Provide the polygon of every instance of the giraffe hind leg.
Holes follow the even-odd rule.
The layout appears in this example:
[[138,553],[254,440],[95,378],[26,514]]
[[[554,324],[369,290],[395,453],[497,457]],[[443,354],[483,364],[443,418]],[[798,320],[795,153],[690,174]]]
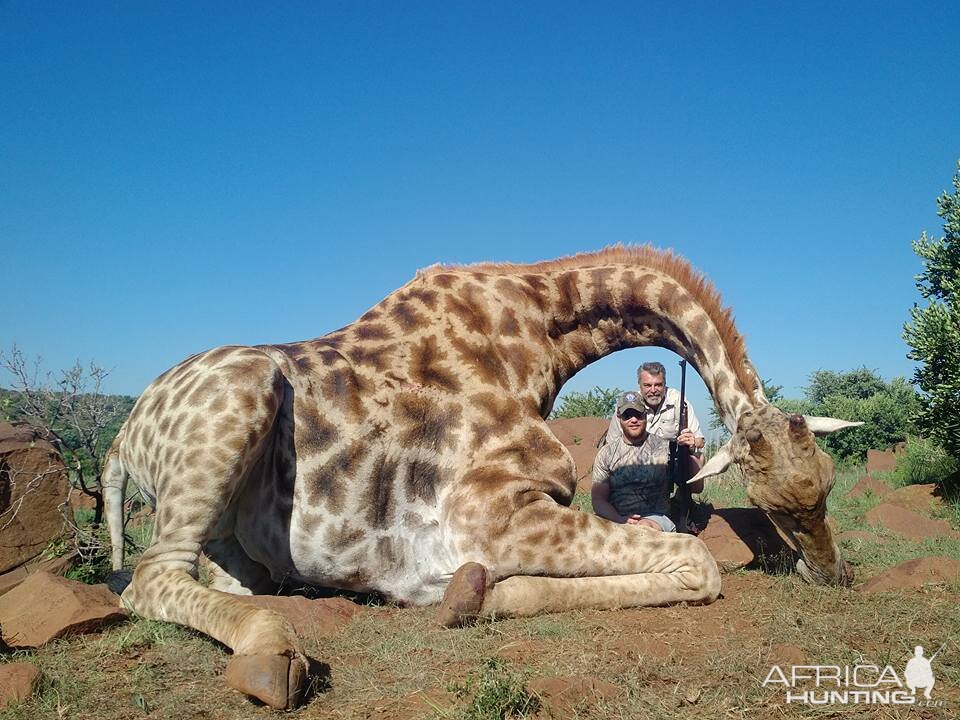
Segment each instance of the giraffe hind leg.
[[[202,379],[212,377],[220,391],[215,400],[222,408],[216,413],[198,411],[191,438],[173,444],[185,452],[175,454],[181,460],[159,464],[153,478],[158,503],[152,543],[138,562],[131,582],[122,595],[123,604],[143,616],[187,625],[213,637],[232,649],[235,656],[225,676],[229,684],[275,708],[290,708],[299,703],[310,678],[310,664],[290,623],[279,614],[243,603],[233,595],[204,587],[197,581],[198,561],[203,544],[218,531],[221,517],[235,493],[269,443],[285,390],[285,380],[277,366],[261,352],[242,348],[238,362],[203,366],[203,355],[197,360]],[[132,448],[131,457],[144,456],[140,448]]]

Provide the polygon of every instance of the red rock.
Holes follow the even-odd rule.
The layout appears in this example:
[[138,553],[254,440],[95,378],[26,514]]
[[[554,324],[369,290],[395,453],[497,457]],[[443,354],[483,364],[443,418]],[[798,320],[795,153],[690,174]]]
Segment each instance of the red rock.
[[21,424],[0,423],[0,572],[6,572],[36,557],[52,542],[65,535],[65,522],[59,506],[66,501],[70,489],[67,470],[59,453],[53,445],[42,437],[42,430]]
[[771,647],[767,655],[767,663],[779,665],[782,668],[786,666],[803,665],[807,664],[807,657],[805,652],[797,646],[788,644],[776,644]]
[[893,488],[889,485],[871,476],[867,475],[862,477],[847,493],[847,497],[855,498],[870,493],[881,498],[893,492]]
[[785,547],[785,543],[777,532],[775,527],[763,511],[755,508],[723,508],[714,510],[705,529],[699,536],[706,545],[720,566],[727,569],[742,568],[760,559],[764,555],[769,556],[778,555]]
[[604,434],[609,426],[609,418],[586,417],[578,418],[564,418],[548,420],[547,424],[553,433],[562,444],[566,446],[584,445],[596,448],[596,443],[599,437]]
[[119,606],[119,597],[108,590],[105,585],[88,585],[40,571],[32,574],[19,585],[0,597],[0,628],[4,642],[15,648],[36,648],[56,638],[100,630],[106,624],[125,619],[128,613]]
[[[527,684],[528,691],[540,696],[547,718],[571,718],[571,714],[603,701],[613,701],[624,693],[619,686],[594,677],[562,676],[560,677],[545,677],[532,679]],[[543,717],[545,712],[541,711],[538,717]]]
[[62,576],[75,566],[78,557],[75,553],[59,557],[32,561],[0,575],[0,595],[4,594],[24,581],[30,574],[41,571],[56,575]]
[[289,620],[300,637],[306,639],[327,637],[334,634],[350,622],[356,614],[364,611],[363,607],[343,597],[312,599],[301,596],[287,596],[255,595],[253,596],[235,596],[238,600],[279,613]]
[[858,589],[865,593],[919,588],[927,584],[955,584],[960,582],[960,561],[946,556],[935,556],[910,560],[899,564],[870,579]]
[[24,701],[32,696],[40,679],[40,673],[36,666],[29,662],[0,664],[0,710],[12,704]]
[[429,688],[425,690],[417,690],[400,698],[388,697],[380,700],[374,705],[368,720],[418,720],[440,716],[447,717],[453,714],[449,712],[456,702],[456,696],[450,691],[437,688]]
[[94,510],[96,506],[96,498],[84,492],[78,488],[72,488],[69,493],[69,507],[74,513],[78,510]]
[[933,484],[916,484],[902,487],[892,492],[884,498],[884,502],[891,503],[915,512],[928,515],[932,509],[942,507],[942,500],[937,494],[937,487]]
[[881,526],[906,538],[916,540],[941,536],[954,536],[950,524],[942,520],[934,520],[895,504],[884,502],[865,514],[865,519],[869,524]]
[[867,453],[867,473],[870,474],[881,472],[891,472],[895,470],[897,458],[894,452],[869,449]]
[[565,418],[550,420],[547,423],[553,433],[567,449],[575,461],[578,484],[578,490],[589,491],[592,485],[592,470],[597,451],[596,442],[605,433],[609,423],[608,419],[592,417],[582,418]]

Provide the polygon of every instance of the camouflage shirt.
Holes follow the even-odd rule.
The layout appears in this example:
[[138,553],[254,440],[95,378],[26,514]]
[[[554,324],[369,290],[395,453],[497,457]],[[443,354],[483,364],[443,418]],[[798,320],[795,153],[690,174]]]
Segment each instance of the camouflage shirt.
[[670,486],[669,469],[669,440],[648,433],[642,445],[632,445],[626,442],[622,436],[607,444],[600,449],[594,463],[592,479],[595,484],[605,482],[610,486],[609,500],[618,513],[625,516],[635,515],[668,514]]

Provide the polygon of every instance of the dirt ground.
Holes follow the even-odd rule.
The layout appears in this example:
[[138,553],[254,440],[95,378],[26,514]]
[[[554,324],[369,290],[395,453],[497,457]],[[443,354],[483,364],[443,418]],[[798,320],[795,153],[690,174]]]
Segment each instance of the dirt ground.
[[[895,580],[875,592],[863,592],[868,580],[882,576],[890,567],[915,558],[947,558],[923,563],[935,569],[960,559],[960,540],[953,536],[911,541],[864,520],[881,500],[872,494],[846,496],[857,480],[856,473],[840,478],[830,501],[845,557],[857,568],[855,588],[816,588],[775,569],[726,571],[722,597],[710,606],[569,612],[521,620],[501,620],[455,631],[437,627],[433,608],[407,608],[370,604],[344,619],[332,635],[305,634],[308,651],[329,667],[329,684],[294,716],[301,718],[498,718],[479,702],[482,693],[508,695],[511,688],[520,688],[539,705],[536,718],[770,718],[795,717],[892,718],[957,718],[960,714],[960,581],[928,575],[921,584]],[[0,719],[91,718],[95,720],[138,718],[273,718],[277,713],[254,704],[226,686],[221,677],[230,656],[224,647],[190,630],[159,622],[135,619],[97,634],[79,637],[8,658],[36,662],[44,677],[37,697],[0,713]],[[936,678],[931,705],[826,704],[814,706],[787,702],[783,683],[764,683],[775,665],[789,675],[792,666],[877,666],[863,676],[870,682],[888,664],[900,679],[916,645],[924,646],[927,658],[943,645],[931,668]],[[816,690],[811,681],[800,679],[795,691]],[[838,689],[826,682],[820,689]]]

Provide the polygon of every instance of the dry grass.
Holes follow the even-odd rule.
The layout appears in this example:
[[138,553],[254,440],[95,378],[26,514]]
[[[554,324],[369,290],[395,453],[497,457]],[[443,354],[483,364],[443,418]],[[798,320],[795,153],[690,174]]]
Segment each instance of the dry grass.
[[[549,677],[591,678],[611,685],[616,691],[557,706],[546,699],[538,717],[615,718],[750,718],[810,717],[943,719],[960,713],[960,615],[957,611],[958,588],[936,588],[900,593],[863,594],[847,589],[809,587],[794,577],[740,571],[724,576],[724,597],[712,606],[635,609],[612,612],[570,612],[523,620],[505,620],[460,630],[443,630],[433,625],[433,610],[371,606],[334,637],[307,649],[332,667],[332,687],[296,715],[302,718],[465,718],[471,701],[469,692],[456,697],[456,687],[487,687],[507,695],[513,681],[528,685]],[[39,720],[50,718],[126,719],[131,718],[273,718],[277,713],[254,705],[225,686],[219,677],[230,656],[221,646],[191,631],[164,623],[139,619],[94,635],[59,642],[23,656],[39,665],[45,678],[37,698],[0,712],[0,718]],[[801,658],[808,664],[889,664],[900,671],[917,643],[933,649],[949,641],[936,663],[936,696],[947,708],[861,709],[836,705],[805,709],[784,705],[781,691],[761,685],[772,664],[791,663],[781,658]],[[942,553],[960,559],[960,543],[946,540],[911,543],[884,535],[882,544],[844,548],[862,578],[903,558]],[[871,500],[850,503],[841,496],[856,478],[840,476],[831,507],[842,529],[858,528]],[[712,501],[736,499],[736,483],[716,484]]]

